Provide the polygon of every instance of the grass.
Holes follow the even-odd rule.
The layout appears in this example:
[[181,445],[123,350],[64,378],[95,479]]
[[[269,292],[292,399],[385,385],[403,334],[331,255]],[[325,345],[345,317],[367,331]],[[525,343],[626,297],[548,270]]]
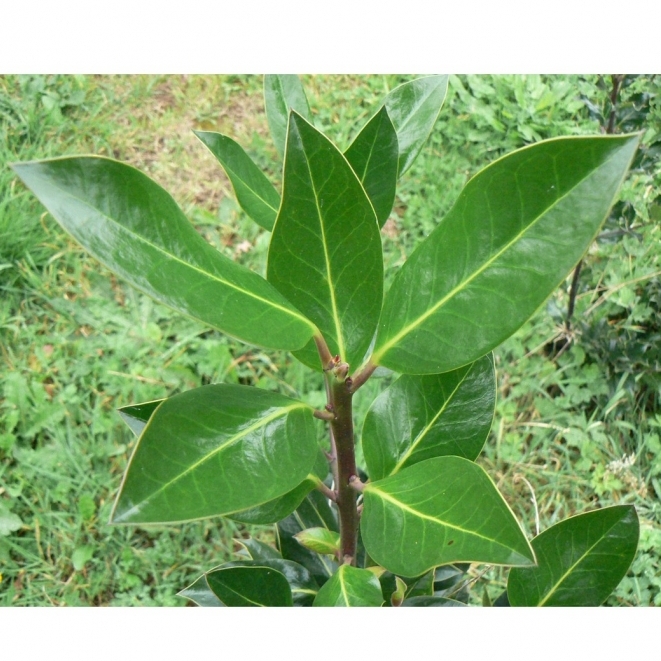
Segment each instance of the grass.
[[[175,594],[203,571],[232,557],[240,547],[234,540],[250,533],[271,541],[273,531],[219,520],[159,528],[108,527],[109,511],[134,441],[114,410],[122,405],[163,397],[215,381],[250,384],[301,397],[317,407],[325,402],[320,379],[285,353],[265,353],[236,342],[168,310],[120,282],[67,237],[5,166],[0,167],[0,570],[1,605],[184,605]],[[569,515],[613,503],[634,502],[641,518],[641,543],[631,571],[608,602],[613,605],[661,605],[661,440],[660,258],[661,176],[655,142],[661,135],[658,80],[642,77],[624,87],[618,124],[621,130],[644,128],[646,149],[627,182],[604,233],[586,258],[571,335],[564,330],[568,283],[516,335],[498,349],[499,401],[491,436],[481,460],[530,534]],[[218,165],[190,130],[220,130],[239,140],[275,183],[281,175],[262,108],[259,76],[118,76],[114,77],[0,76],[0,163],[74,153],[98,153],[124,160],[142,169],[170,191],[203,236],[227,255],[263,273],[269,237],[241,212]],[[595,77],[453,76],[448,99],[426,149],[402,181],[394,211],[383,232],[387,279],[448,210],[468,177],[509,150],[549,136],[598,133],[610,110],[606,102],[608,82]],[[343,148],[377,106],[384,93],[406,77],[307,76],[303,79],[317,123]],[[505,584],[502,570],[473,569],[474,594],[496,596]],[[370,380],[355,402],[358,421],[387,380]]]

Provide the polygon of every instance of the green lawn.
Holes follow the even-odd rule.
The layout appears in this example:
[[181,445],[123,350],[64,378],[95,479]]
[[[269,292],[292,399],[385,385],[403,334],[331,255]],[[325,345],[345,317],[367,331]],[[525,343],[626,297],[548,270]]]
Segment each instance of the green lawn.
[[[261,76],[4,76],[0,85],[0,605],[185,605],[175,592],[240,549],[237,539],[252,533],[269,543],[273,530],[218,520],[158,528],[109,527],[109,512],[134,441],[114,409],[214,382],[250,384],[300,397],[319,407],[325,402],[321,379],[286,353],[265,353],[234,341],[156,303],[121,282],[70,240],[5,163],[81,152],[108,155],[140,167],[170,191],[203,236],[225,254],[263,273],[269,236],[242,213],[219,166],[191,130],[217,130],[235,137],[276,183],[281,169],[269,136],[261,95]],[[626,80],[616,118],[617,131],[644,130],[643,148],[599,240],[591,247],[583,268],[571,332],[564,330],[570,280],[514,337],[496,351],[500,398],[490,439],[481,459],[529,535],[572,514],[615,503],[635,503],[641,520],[641,543],[631,571],[607,603],[614,605],[661,605],[661,118],[661,80],[643,76]],[[383,231],[387,282],[420,239],[438,223],[470,176],[505,152],[552,136],[599,133],[609,120],[609,76],[452,76],[448,98],[427,147],[402,180],[394,210]],[[316,123],[343,148],[389,90],[407,76],[304,76]],[[476,599],[503,591],[503,569],[471,568]],[[359,421],[386,380],[373,378],[355,397]]]

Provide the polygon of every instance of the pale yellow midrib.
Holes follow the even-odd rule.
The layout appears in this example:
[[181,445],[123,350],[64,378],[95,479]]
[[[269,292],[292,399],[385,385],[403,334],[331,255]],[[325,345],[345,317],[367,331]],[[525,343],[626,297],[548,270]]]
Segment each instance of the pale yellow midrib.
[[333,320],[335,328],[339,354],[343,361],[347,359],[345,345],[338,312],[334,288],[331,275],[331,269],[324,227],[324,220],[318,202],[318,197],[316,188],[307,156],[304,151],[304,159],[308,172],[318,216],[322,240],[329,292],[331,301]]
[[593,175],[596,170],[605,165],[607,161],[590,171],[590,172],[544,210],[510,241],[464,281],[460,283],[428,310],[400,331],[372,355],[372,362],[378,365],[381,357],[401,339],[421,324],[448,301],[465,288],[488,268],[501,256],[506,252],[540,220],[584,182]]
[[416,447],[421,443],[423,439],[438,419],[444,412],[467,377],[473,368],[472,364],[446,400],[441,408],[438,412],[416,437],[414,441],[406,452],[396,465],[389,475],[393,475],[397,473],[415,450]]
[[142,500],[150,500],[193,471],[201,465],[220,452],[237,441],[274,420],[285,415],[294,410],[309,408],[306,404],[301,403],[282,408],[275,412],[261,419],[235,435],[177,475],[171,480],[160,487],[148,497]]
[[[313,323],[301,315],[276,303],[240,287],[216,275],[202,269],[181,259],[175,255],[146,239],[131,229],[123,225],[97,208],[93,206],[88,202],[51,182],[47,180],[47,184],[52,186],[66,195],[76,200],[118,227],[124,231],[168,258],[204,275],[205,276],[257,300],[269,306],[282,311],[295,318],[299,319],[316,332],[317,330]],[[98,257],[99,261],[105,261]],[[198,237],[203,241],[202,237]]]

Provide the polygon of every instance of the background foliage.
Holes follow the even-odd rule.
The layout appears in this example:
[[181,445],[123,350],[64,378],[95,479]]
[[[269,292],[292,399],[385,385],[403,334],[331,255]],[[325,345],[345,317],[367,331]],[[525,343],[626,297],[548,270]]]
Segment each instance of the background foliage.
[[[218,520],[151,529],[112,528],[105,524],[134,440],[113,409],[215,382],[256,385],[323,406],[322,380],[287,355],[250,349],[173,312],[124,285],[68,239],[4,163],[80,152],[110,155],[143,169],[171,192],[204,237],[227,255],[263,274],[269,236],[241,213],[219,167],[191,130],[218,130],[236,138],[276,182],[276,151],[269,140],[259,76],[126,77],[0,76],[0,584],[0,605],[184,605],[176,593],[209,567],[235,557],[248,531],[269,543],[273,530]],[[661,78],[626,76],[615,115],[616,132],[644,130],[643,146],[602,235],[590,251],[583,270],[571,329],[565,327],[569,280],[524,328],[495,352],[500,387],[496,418],[481,461],[530,535],[572,514],[611,504],[635,503],[641,520],[641,541],[633,567],[607,603],[613,605],[661,605],[661,258]],[[448,98],[427,147],[401,181],[394,211],[383,230],[387,282],[415,245],[435,227],[470,176],[504,153],[546,137],[603,132],[610,116],[611,77],[583,76],[451,76]],[[358,124],[369,118],[385,93],[408,76],[304,76],[312,112],[342,150],[347,147]],[[475,566],[469,573],[474,595],[498,596],[504,585],[500,570]],[[360,420],[386,380],[373,379],[355,396],[356,414]]]

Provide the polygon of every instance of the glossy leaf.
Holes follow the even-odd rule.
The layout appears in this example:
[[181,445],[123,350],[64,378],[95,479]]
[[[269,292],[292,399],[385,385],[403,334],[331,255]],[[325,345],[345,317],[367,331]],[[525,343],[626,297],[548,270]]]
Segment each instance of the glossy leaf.
[[607,214],[637,148],[639,135],[632,136],[574,137],[549,140],[522,149],[497,160],[469,181],[453,208],[399,270],[385,300],[372,362],[405,373],[439,373],[453,370],[484,355],[516,331],[551,294],[589,247]]
[[234,513],[227,517],[233,520],[245,523],[264,525],[275,523],[285,518],[297,509],[307,495],[316,488],[318,480],[324,481],[329,473],[328,462],[323,452],[319,448],[313,471],[294,489],[280,497],[256,507]]
[[438,565],[460,562],[478,562],[502,565],[529,565],[534,563],[534,555],[516,519],[491,480],[481,467],[463,458],[448,456],[430,459],[405,469],[394,476],[366,484],[363,492],[364,508],[361,518],[362,536],[367,552],[375,562],[404,577],[417,576]]
[[318,448],[312,410],[304,403],[276,394],[245,386],[220,384],[207,386],[182,393],[163,401],[153,414],[136,445],[112,514],[113,523],[146,523],[182,521],[226,514],[265,503],[293,489],[308,475],[317,456]]
[[466,607],[466,604],[449,598],[438,596],[419,596],[404,600],[402,606],[409,607]]
[[390,597],[391,607],[397,607],[401,606],[406,594],[407,586],[405,582],[399,577],[395,577],[395,582],[396,586]]
[[266,230],[271,231],[275,221],[281,197],[267,178],[238,143],[229,137],[216,132],[194,131],[195,135],[204,143],[219,161],[231,182],[238,202],[247,215]]
[[448,75],[435,75],[416,79],[398,86],[389,93],[385,100],[385,106],[396,131],[399,147],[399,175],[403,174],[411,165],[419,153],[428,138],[437,119],[445,99],[447,91]]
[[304,548],[317,553],[335,556],[339,552],[340,544],[340,534],[324,527],[306,528],[293,536]]
[[267,348],[292,350],[303,347],[315,332],[314,326],[263,278],[218,252],[197,233],[169,194],[146,175],[132,167],[107,158],[95,157],[71,157],[38,162],[13,164],[13,169],[63,227],[92,255],[135,287],[158,301],[241,340]]
[[381,306],[383,281],[383,266],[381,240],[373,208],[355,174],[344,157],[331,142],[296,113],[292,113],[286,151],[282,202],[270,244],[267,275],[268,280],[319,328],[333,355],[338,354],[351,365],[358,366],[370,344],[377,324]]
[[397,135],[384,106],[380,111],[368,122],[345,152],[345,156],[361,182],[374,208],[380,228],[385,223],[392,209],[395,197],[398,169],[398,148]]
[[139,436],[143,430],[153,413],[163,400],[156,400],[139,404],[126,406],[118,409],[120,416],[131,430],[135,436]]
[[457,564],[444,565],[436,568],[434,572],[433,594],[437,596],[451,596],[458,601],[465,601],[468,596],[468,589],[465,587],[456,588],[462,581],[466,584],[465,575],[471,565],[467,563],[455,563]]
[[304,89],[297,75],[279,75],[269,74],[264,77],[264,94],[267,119],[274,143],[280,156],[284,155],[286,142],[288,121],[290,110],[294,110],[312,124],[312,116]]
[[319,585],[323,585],[337,568],[337,564],[327,556],[321,556],[306,549],[297,542],[294,535],[305,529],[315,527],[325,527],[332,531],[338,531],[338,525],[334,512],[330,507],[326,498],[319,491],[312,491],[302,502],[294,513],[277,524],[277,538],[278,548],[284,558],[297,562],[308,569]]
[[319,591],[319,587],[309,571],[304,567],[298,563],[280,558],[274,557],[261,560],[231,562],[226,564],[221,567],[269,567],[281,573],[286,579],[290,587],[294,606],[311,606],[314,599]]
[[403,375],[376,398],[366,415],[362,433],[362,445],[368,472],[372,480],[379,480],[426,459],[449,455],[461,456],[473,461],[477,458],[487,438],[491,425],[495,406],[496,386],[492,355],[488,354],[475,362],[450,372],[431,375]]
[[282,559],[281,554],[274,548],[253,538],[249,538],[245,539],[238,539],[234,541],[238,542],[246,550],[252,560],[257,561],[275,560]]
[[314,601],[313,606],[333,607],[358,607],[381,606],[383,602],[383,597],[378,579],[372,572],[362,569],[343,564],[331,578],[321,587],[317,596]]
[[293,606],[291,589],[284,575],[271,567],[267,567],[262,565],[223,566],[206,574],[208,585],[221,602],[227,606],[234,607],[272,607]]
[[206,579],[206,575],[202,575],[192,584],[178,593],[178,596],[186,598],[201,607],[221,607],[225,606],[214,593],[209,586]]
[[532,545],[537,557],[538,566],[524,569],[518,568],[511,570],[508,581],[507,593],[511,606],[598,606],[605,601],[625,575],[635,555],[639,536],[639,523],[635,508],[631,505],[609,507],[572,517],[556,524],[533,539]]

